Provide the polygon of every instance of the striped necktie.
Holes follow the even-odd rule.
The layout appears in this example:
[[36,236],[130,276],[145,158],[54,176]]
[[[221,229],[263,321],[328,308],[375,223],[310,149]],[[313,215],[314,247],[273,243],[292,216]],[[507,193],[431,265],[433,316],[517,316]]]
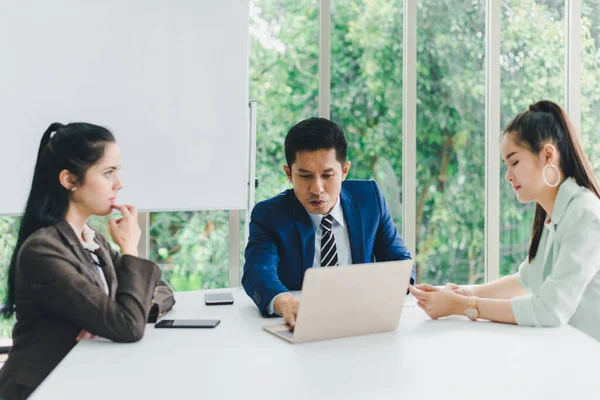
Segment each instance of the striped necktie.
[[338,266],[338,260],[337,249],[334,236],[332,230],[333,217],[329,214],[328,214],[323,217],[321,224],[322,229],[321,244],[321,266],[325,267],[334,266]]

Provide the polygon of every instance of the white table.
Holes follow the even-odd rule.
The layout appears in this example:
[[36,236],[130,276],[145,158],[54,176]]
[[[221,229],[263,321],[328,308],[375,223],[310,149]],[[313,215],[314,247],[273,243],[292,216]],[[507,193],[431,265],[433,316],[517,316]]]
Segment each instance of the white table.
[[32,400],[55,399],[210,399],[302,399],[417,399],[430,398],[461,399],[550,399],[600,398],[600,343],[569,326],[558,328],[526,328],[455,317],[433,321],[408,298],[397,331],[364,336],[292,345],[262,330],[263,325],[282,321],[278,319],[264,319],[242,289],[234,289],[235,304],[231,306],[204,306],[204,291],[176,293],[177,305],[165,318],[220,318],[222,323],[214,329],[157,329],[148,324],[143,340],[134,344],[119,344],[103,340],[89,340],[79,343],[33,394]]

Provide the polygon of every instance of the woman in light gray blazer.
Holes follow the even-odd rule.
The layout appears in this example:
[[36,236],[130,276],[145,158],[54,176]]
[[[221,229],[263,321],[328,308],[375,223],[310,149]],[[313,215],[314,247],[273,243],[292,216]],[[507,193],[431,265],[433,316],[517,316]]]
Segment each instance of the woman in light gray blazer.
[[[137,248],[141,233],[137,221],[137,210],[133,207],[116,204],[117,194],[123,186],[119,173],[121,163],[119,149],[112,134],[102,127],[83,123],[74,123],[68,125],[52,124],[45,133],[41,141],[30,194],[20,226],[18,241],[9,268],[8,293],[3,313],[6,318],[16,313],[17,321],[13,331],[13,345],[7,362],[0,372],[0,398],[7,400],[27,398],[75,345],[81,338],[96,335],[118,342],[134,342],[142,338],[153,297],[162,273],[156,264],[138,257]],[[86,222],[91,215],[109,215],[114,208],[122,213],[122,218],[108,220],[111,233],[122,254],[114,251],[104,237],[91,229]]]
[[564,110],[551,101],[541,101],[532,105],[507,125],[502,138],[502,157],[507,166],[506,180],[511,184],[519,201],[537,203],[528,257],[520,266],[517,273],[486,284],[463,288],[449,282],[444,290],[423,284],[410,289],[421,307],[433,319],[454,314],[465,315],[474,320],[481,318],[493,321],[528,326],[558,326],[567,323],[600,341],[600,192],[597,180]]

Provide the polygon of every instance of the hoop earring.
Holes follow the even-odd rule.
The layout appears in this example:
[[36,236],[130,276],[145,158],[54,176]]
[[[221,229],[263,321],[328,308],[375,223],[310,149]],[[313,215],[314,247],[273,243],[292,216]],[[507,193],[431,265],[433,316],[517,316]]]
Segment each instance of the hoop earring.
[[[556,166],[552,164],[549,164],[544,167],[542,175],[544,181],[547,186],[552,187],[556,187],[560,184],[561,178],[561,174],[559,170]],[[550,184],[547,179],[546,176],[546,172],[548,167],[549,167],[555,170],[558,176],[557,180],[554,184]]]

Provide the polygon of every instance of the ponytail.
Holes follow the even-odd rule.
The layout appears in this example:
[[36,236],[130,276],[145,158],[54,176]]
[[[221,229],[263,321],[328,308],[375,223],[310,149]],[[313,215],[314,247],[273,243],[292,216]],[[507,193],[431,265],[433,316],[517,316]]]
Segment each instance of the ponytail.
[[[550,143],[555,145],[560,155],[560,167],[565,178],[573,178],[579,186],[587,188],[600,198],[600,189],[592,168],[581,145],[579,138],[566,113],[560,106],[553,102],[547,100],[543,100],[529,106],[528,110],[516,116],[505,128],[504,133],[516,133],[516,142],[524,146],[537,156],[545,144]],[[529,251],[529,261],[531,262],[536,256],[542,234],[547,212],[537,203]]]
[[55,122],[50,125],[44,133],[40,142],[40,146],[39,148],[37,160],[39,160],[43,152],[50,141],[52,133],[57,132],[60,128],[64,127],[64,125],[60,123]]
[[106,128],[85,123],[74,123],[66,125],[54,123],[47,128],[41,139],[30,192],[20,225],[17,243],[12,255],[8,273],[7,292],[4,308],[0,312],[6,318],[11,318],[15,311],[15,279],[18,254],[28,237],[39,229],[56,224],[63,220],[67,212],[70,200],[68,191],[60,184],[59,175],[62,170],[68,170],[77,180],[79,184],[83,183],[87,169],[98,161],[104,153],[105,144],[116,141],[113,136]]

